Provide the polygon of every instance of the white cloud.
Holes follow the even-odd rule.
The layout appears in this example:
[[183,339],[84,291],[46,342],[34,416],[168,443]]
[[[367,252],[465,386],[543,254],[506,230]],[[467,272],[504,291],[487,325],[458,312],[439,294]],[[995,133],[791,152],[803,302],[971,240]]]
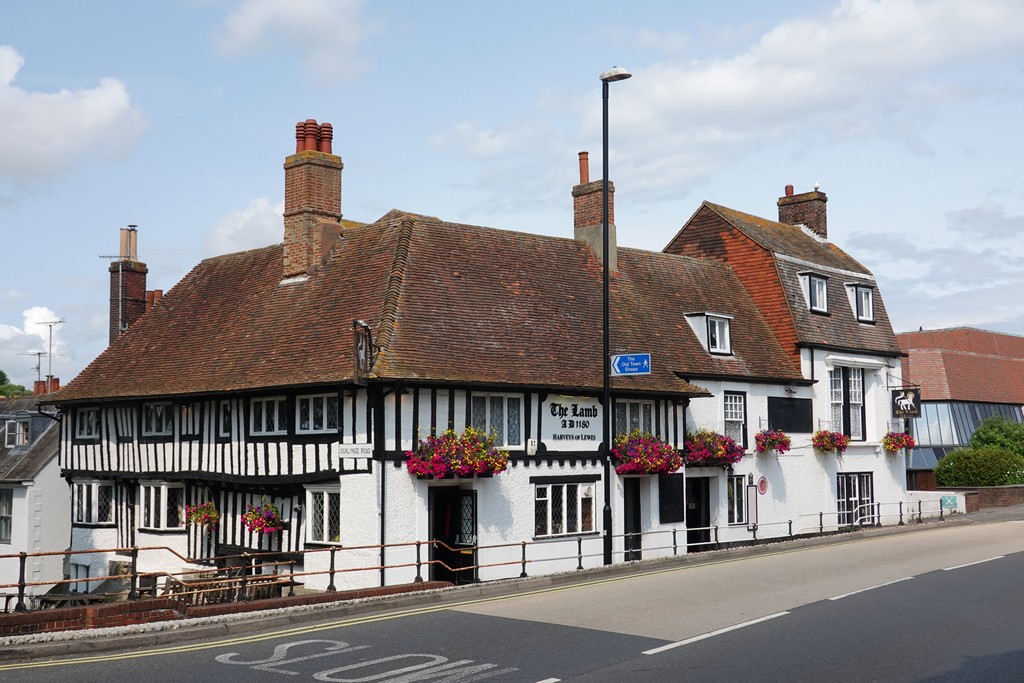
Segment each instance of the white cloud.
[[214,38],[215,45],[225,54],[238,56],[270,51],[283,47],[304,53],[306,65],[313,74],[333,80],[351,80],[362,74],[368,66],[360,53],[360,48],[367,38],[376,32],[376,27],[366,22],[359,14],[364,0],[243,0],[227,18],[220,31]]
[[125,85],[116,79],[102,78],[97,87],[77,90],[62,89],[53,93],[27,91],[14,85],[17,74],[25,63],[19,51],[8,45],[0,45],[0,135],[0,181],[18,186],[37,181],[48,181],[75,167],[98,157],[115,160],[124,156],[133,148],[146,126],[142,113],[133,106]]
[[[40,323],[60,320],[59,316],[49,308],[42,306],[34,306],[22,311],[23,323],[21,327],[7,324],[0,324],[0,339],[3,343],[0,347],[0,369],[4,370],[13,383],[31,388],[34,377],[36,359],[33,355],[41,352],[42,374],[46,374],[47,368],[51,366],[46,355],[50,347],[50,327]],[[61,329],[62,325],[53,325],[52,346],[53,358],[64,356],[65,346]]]
[[252,201],[247,207],[224,216],[206,236],[206,256],[210,256],[267,246],[281,241],[283,233],[283,201],[272,205],[266,197],[260,197]]
[[1024,216],[1009,216],[1000,204],[984,202],[975,208],[960,210],[948,213],[949,229],[944,236],[933,236],[932,242],[924,243],[886,233],[861,233],[851,236],[849,245],[863,263],[877,275],[891,321],[898,330],[969,325],[988,327],[1024,319],[1024,302],[1019,293],[1024,290],[1024,253],[1016,248],[1020,231],[1024,226]]

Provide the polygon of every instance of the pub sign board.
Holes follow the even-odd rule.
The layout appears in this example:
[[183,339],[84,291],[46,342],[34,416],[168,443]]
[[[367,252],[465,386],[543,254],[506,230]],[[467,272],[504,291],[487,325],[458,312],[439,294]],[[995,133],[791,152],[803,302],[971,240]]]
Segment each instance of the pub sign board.
[[892,407],[892,414],[894,418],[913,418],[920,417],[921,413],[920,402],[920,391],[916,388],[911,388],[907,389],[895,389],[891,391],[892,399],[891,403]]
[[549,396],[541,406],[541,437],[547,451],[595,451],[600,448],[603,427],[601,405],[597,398],[573,396]]

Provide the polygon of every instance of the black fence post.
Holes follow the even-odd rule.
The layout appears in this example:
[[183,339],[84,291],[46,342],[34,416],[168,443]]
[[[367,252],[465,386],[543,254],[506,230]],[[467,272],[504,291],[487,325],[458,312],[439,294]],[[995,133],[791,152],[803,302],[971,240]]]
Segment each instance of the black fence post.
[[577,536],[577,546],[578,562],[577,571],[583,570],[582,538],[583,537]]
[[335,559],[336,547],[331,547],[330,550],[329,582],[327,589],[328,592],[336,592],[335,579]]
[[824,513],[823,512],[819,512],[819,534],[823,534],[824,529],[823,518]]
[[18,593],[18,600],[15,607],[15,612],[24,612],[28,610],[25,603],[25,590],[26,586],[25,575],[26,562],[27,556],[25,551],[19,552],[19,570]]
[[247,553],[242,553],[241,576],[241,584],[238,599],[246,603],[249,599],[247,587],[248,580],[247,579],[248,573],[251,567]]
[[881,519],[881,502],[876,502],[876,511],[875,526],[878,527],[882,526]]
[[525,541],[522,541],[522,570],[519,578],[526,578],[527,576],[526,568],[527,558],[527,551],[526,549],[527,545]]
[[788,520],[788,534],[791,539],[793,536],[793,520]]
[[295,561],[293,557],[289,563],[289,571],[290,575],[289,580],[289,590],[287,595],[291,597],[295,595],[294,587],[296,582],[295,581]]
[[138,590],[138,547],[133,545],[131,555],[131,577],[130,590],[128,596],[128,600],[134,601],[139,599],[140,597]]
[[720,549],[719,536],[719,529],[717,525],[714,525],[714,542],[716,550]]
[[[939,512],[940,522],[944,520],[944,507],[940,498],[940,508]],[[919,522],[923,522],[923,518],[919,515]],[[920,507],[921,500],[919,501],[919,509]]]
[[677,529],[673,527],[672,531],[672,535],[673,553],[674,556],[678,554],[677,533]]
[[417,540],[416,543],[416,567],[417,573],[413,583],[420,583],[424,581],[422,574],[421,551],[421,541]]
[[899,519],[898,526],[904,526],[903,515],[902,501],[899,501]]

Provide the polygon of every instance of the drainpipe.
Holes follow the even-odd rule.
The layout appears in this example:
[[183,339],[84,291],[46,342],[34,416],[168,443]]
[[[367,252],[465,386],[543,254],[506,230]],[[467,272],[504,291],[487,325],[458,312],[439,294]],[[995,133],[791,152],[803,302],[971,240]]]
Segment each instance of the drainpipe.
[[[380,502],[379,509],[380,513],[379,524],[380,563],[380,586],[385,587],[385,568],[386,558],[384,545],[386,544],[386,482],[384,450],[385,439],[384,420],[384,394],[380,385],[369,385],[367,389],[368,395],[368,402],[372,405],[373,417],[372,421],[374,450],[371,463],[378,462],[380,469]],[[395,436],[400,439],[400,434]]]

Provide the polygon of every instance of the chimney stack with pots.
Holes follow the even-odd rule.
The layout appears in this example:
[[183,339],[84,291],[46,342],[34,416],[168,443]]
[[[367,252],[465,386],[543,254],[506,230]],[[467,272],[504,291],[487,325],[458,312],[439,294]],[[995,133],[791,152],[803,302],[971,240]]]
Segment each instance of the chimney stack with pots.
[[321,264],[341,231],[341,177],[343,165],[341,158],[332,152],[333,126],[329,123],[318,124],[313,118],[296,124],[296,152],[285,159],[284,244],[283,278],[290,278],[308,274]]
[[[574,215],[574,235],[576,240],[588,244],[603,263],[604,259],[603,248],[603,184],[601,179],[591,182],[589,178],[589,153],[584,151],[579,153],[580,183],[572,188]],[[614,222],[614,184],[609,181],[608,193],[609,247],[609,270],[617,273],[617,251],[616,230]]]
[[109,344],[116,339],[142,316],[146,310],[146,284],[148,269],[146,265],[138,260],[137,247],[137,228],[134,224],[120,229],[120,247],[117,259],[109,267],[110,279]]
[[796,226],[801,225],[805,226],[823,239],[827,239],[827,224],[826,207],[827,197],[825,193],[819,191],[817,185],[813,191],[794,195],[794,185],[786,185],[784,196],[778,199],[779,222]]

